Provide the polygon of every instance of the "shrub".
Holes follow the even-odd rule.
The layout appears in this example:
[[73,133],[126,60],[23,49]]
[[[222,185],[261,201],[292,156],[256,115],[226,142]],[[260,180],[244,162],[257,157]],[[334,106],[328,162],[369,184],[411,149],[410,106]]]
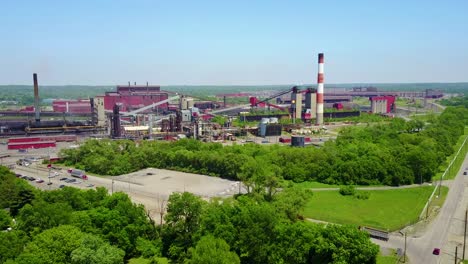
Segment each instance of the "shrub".
[[339,193],[342,195],[346,196],[347,195],[354,195],[356,192],[355,187],[351,185],[347,185],[349,186],[344,186],[340,187]]
[[361,191],[361,192],[354,193],[356,194],[354,196],[358,199],[365,200],[369,199],[370,195],[370,192],[365,191]]

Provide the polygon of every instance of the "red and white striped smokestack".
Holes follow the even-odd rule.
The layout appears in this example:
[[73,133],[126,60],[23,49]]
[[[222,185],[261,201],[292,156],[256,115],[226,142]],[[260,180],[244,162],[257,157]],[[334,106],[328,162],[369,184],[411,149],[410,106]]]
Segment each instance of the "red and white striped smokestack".
[[319,52],[318,57],[318,71],[317,86],[316,107],[316,124],[318,125],[322,125],[323,123],[324,99],[323,101],[324,95],[324,54]]

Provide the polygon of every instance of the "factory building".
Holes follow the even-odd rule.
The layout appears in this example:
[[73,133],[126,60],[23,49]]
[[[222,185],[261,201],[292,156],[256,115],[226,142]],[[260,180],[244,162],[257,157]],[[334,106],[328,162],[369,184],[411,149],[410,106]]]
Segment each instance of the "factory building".
[[376,96],[368,98],[371,102],[371,112],[375,114],[384,114],[393,112],[395,108],[395,97],[393,96]]
[[[113,111],[114,105],[119,104],[121,112],[128,112],[133,111],[160,101],[168,99],[168,92],[162,91],[160,90],[160,86],[140,86],[132,85],[134,86],[127,85],[129,86],[117,86],[115,92],[106,92],[104,96],[104,109],[107,111]],[[168,109],[168,103],[164,103],[156,107],[157,109],[162,111]],[[152,112],[152,109],[149,109],[143,112]]]
[[54,100],[52,103],[53,110],[54,112],[65,113],[87,113],[87,114],[91,113],[91,107],[90,100],[84,99],[75,100],[57,99],[59,100]]
[[56,147],[56,142],[54,141],[38,141],[36,142],[26,142],[12,143],[8,143],[7,148],[9,149],[7,150],[26,149],[30,149],[28,148],[36,149],[43,148]]

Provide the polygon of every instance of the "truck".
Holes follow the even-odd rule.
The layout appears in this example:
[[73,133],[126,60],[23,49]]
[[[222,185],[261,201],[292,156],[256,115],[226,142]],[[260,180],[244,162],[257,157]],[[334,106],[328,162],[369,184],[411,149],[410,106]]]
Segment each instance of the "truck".
[[68,172],[69,172],[71,176],[79,178],[85,180],[89,179],[88,178],[84,171],[76,169],[69,169]]

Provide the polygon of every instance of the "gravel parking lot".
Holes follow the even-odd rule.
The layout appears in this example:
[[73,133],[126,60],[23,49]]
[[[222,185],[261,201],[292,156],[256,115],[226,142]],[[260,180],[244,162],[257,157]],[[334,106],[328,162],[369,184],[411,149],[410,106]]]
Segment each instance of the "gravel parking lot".
[[[56,156],[61,148],[67,148],[77,143],[58,142],[56,148],[42,149],[31,149],[26,153],[20,153],[16,150],[7,150],[7,145],[0,145],[0,156],[11,155],[1,159],[1,164],[5,166],[14,165],[14,172],[24,175],[43,179],[44,183],[38,183],[34,181],[30,181],[31,184],[39,188],[47,190],[57,189],[61,185],[70,186],[83,189],[99,187],[105,187],[111,192],[116,192],[121,191],[127,193],[131,197],[134,202],[143,204],[152,216],[157,216],[161,209],[161,203],[167,200],[169,195],[174,192],[190,192],[206,199],[213,197],[223,197],[232,195],[239,192],[239,182],[226,180],[210,176],[166,170],[151,168],[128,174],[110,177],[88,175],[88,180],[84,181],[79,179],[76,183],[68,183],[59,179],[64,178],[72,178],[67,171],[67,168],[56,169],[49,170],[46,165],[41,164],[42,160],[36,162],[32,162],[29,166],[17,166],[15,162],[21,158],[30,157],[41,157]],[[52,177],[49,179],[49,172]],[[50,181],[51,185],[47,185]]]

